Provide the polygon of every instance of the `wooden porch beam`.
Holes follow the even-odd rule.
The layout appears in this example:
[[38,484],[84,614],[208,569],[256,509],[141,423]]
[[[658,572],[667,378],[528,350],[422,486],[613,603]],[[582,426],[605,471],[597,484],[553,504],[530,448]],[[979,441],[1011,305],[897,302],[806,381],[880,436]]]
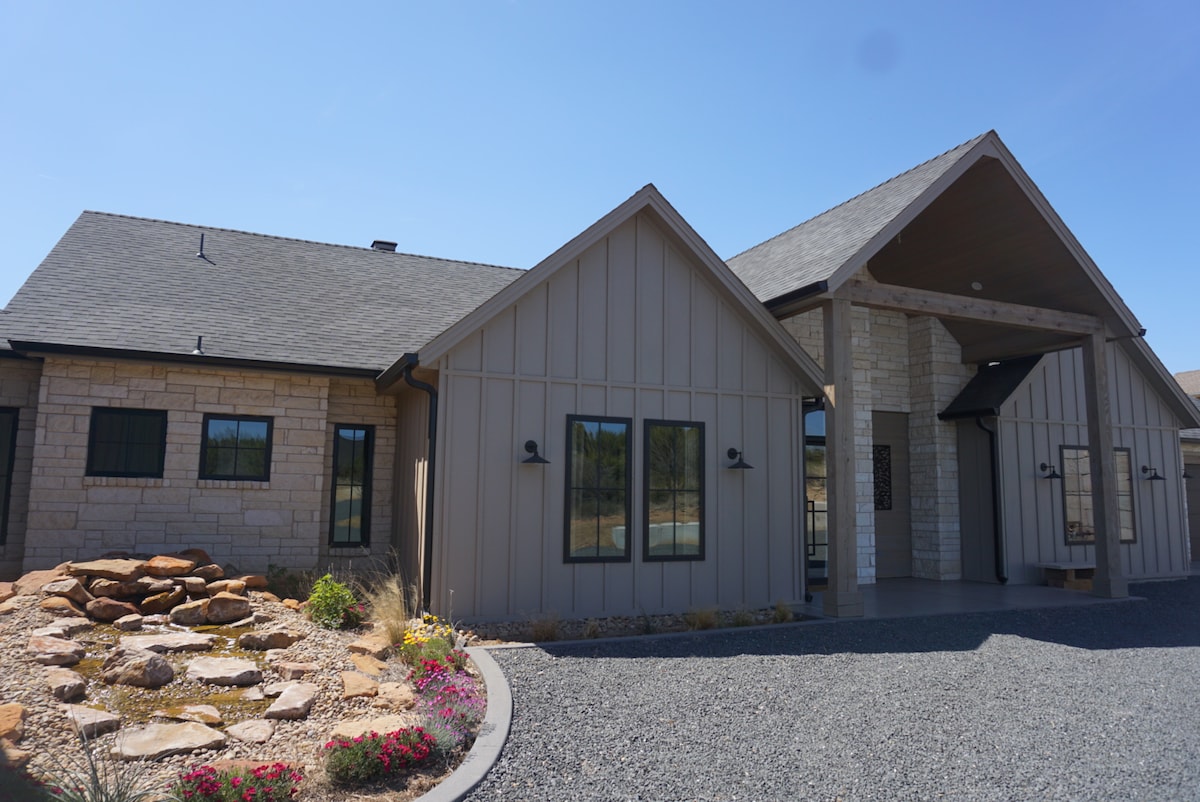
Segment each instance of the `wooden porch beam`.
[[1104,332],[1104,322],[1094,316],[1005,302],[851,279],[836,290],[835,296],[859,305],[934,317],[995,324],[1040,331],[1058,332],[1075,335],[1089,335]]
[[1124,598],[1128,596],[1128,586],[1123,570],[1120,545],[1120,515],[1115,464],[1113,454],[1114,441],[1110,403],[1110,389],[1106,340],[1102,334],[1093,334],[1083,341],[1083,368],[1087,419],[1092,501],[1094,516],[1096,571],[1093,581],[1093,594],[1107,598]]
[[1048,343],[1034,347],[1030,346],[1026,335],[1014,335],[1010,332],[990,339],[986,342],[963,346],[961,350],[961,360],[963,364],[979,364],[985,362],[1027,356],[1037,353],[1051,353],[1081,346],[1082,338],[1073,338],[1054,343]]

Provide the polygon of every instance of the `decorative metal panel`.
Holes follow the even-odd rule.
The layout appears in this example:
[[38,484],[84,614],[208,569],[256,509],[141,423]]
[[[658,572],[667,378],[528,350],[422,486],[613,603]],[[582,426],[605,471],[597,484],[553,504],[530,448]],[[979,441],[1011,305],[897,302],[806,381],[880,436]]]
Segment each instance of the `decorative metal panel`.
[[891,449],[890,445],[873,445],[872,450],[874,481],[874,510],[892,510],[892,468]]

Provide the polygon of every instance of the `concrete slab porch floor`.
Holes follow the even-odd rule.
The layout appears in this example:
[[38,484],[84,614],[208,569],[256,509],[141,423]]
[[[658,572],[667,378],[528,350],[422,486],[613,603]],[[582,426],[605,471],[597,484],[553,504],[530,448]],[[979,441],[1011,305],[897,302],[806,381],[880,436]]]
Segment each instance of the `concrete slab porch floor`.
[[[873,584],[860,586],[864,604],[864,618],[895,618],[931,615],[1090,605],[1113,602],[1084,591],[1069,590],[1035,585],[1003,585],[987,583],[902,578],[880,580]],[[805,615],[824,619],[822,592],[813,592],[813,600],[798,609]]]

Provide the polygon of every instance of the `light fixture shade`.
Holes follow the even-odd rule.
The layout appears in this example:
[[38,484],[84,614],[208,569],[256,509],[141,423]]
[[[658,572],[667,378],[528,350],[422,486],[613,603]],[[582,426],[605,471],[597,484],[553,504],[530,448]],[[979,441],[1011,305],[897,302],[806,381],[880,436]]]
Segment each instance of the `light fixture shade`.
[[549,460],[542,457],[538,452],[538,445],[536,441],[532,440],[527,440],[524,445],[524,451],[532,455],[522,460],[522,464],[549,464]]
[[753,469],[753,466],[745,462],[742,456],[742,452],[735,448],[729,448],[727,451],[727,457],[732,460],[737,460],[732,464],[726,467],[730,469],[742,470]]
[[1039,470],[1045,474],[1042,478],[1049,479],[1062,479],[1062,476],[1057,471],[1055,466],[1045,463],[1041,463],[1039,466]]
[[1143,474],[1150,474],[1146,478],[1147,481],[1165,481],[1165,477],[1159,475],[1157,469],[1149,466],[1144,465],[1140,467]]

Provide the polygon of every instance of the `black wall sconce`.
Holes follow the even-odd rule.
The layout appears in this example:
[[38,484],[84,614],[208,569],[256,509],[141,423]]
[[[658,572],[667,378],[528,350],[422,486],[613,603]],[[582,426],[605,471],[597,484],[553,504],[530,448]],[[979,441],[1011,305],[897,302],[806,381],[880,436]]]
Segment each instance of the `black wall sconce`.
[[532,455],[522,460],[522,464],[549,464],[549,460],[542,457],[538,452],[538,445],[536,441],[532,440],[527,440],[524,445],[525,452]]
[[1159,475],[1157,469],[1144,465],[1140,467],[1143,474],[1150,474],[1145,479],[1149,481],[1165,481],[1165,477]]
[[1039,470],[1045,475],[1041,478],[1050,479],[1062,479],[1062,476],[1057,471],[1055,466],[1043,462],[1039,466]]
[[735,448],[729,448],[727,452],[727,457],[732,460],[737,460],[732,464],[726,467],[730,469],[736,469],[740,470],[753,469],[753,466],[745,462],[742,457],[742,451],[740,451]]
[[1188,472],[1186,468],[1185,468],[1182,474],[1182,478],[1185,480],[1189,480],[1193,478],[1193,476]]

